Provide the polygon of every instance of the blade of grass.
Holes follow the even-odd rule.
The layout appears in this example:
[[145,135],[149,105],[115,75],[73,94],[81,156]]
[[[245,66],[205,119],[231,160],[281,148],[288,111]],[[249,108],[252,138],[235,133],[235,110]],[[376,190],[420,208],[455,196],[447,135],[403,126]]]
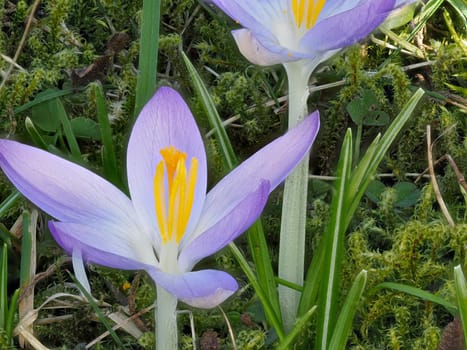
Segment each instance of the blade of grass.
[[95,97],[97,116],[101,133],[101,137],[103,145],[102,160],[103,158],[103,165],[105,177],[115,185],[121,188],[121,178],[119,174],[112,135],[112,131],[109,120],[104,96],[101,85],[95,83],[93,90]]
[[7,210],[9,210],[14,203],[21,197],[21,194],[17,191],[16,190],[10,194],[0,205],[0,217],[1,217],[5,214]]
[[214,103],[207,89],[195,68],[184,52],[181,53],[185,64],[193,84],[193,87],[201,101],[205,112],[211,126],[216,132],[217,137],[224,159],[226,168],[231,171],[238,163],[238,161],[225,129],[223,126],[222,121],[218,113]]
[[146,103],[154,93],[156,89],[157,63],[159,36],[160,12],[160,0],[143,0],[141,31],[139,58],[137,83],[136,90],[134,117],[136,117]]
[[346,227],[345,224],[347,205],[346,196],[347,192],[348,178],[350,174],[352,163],[352,134],[349,128],[344,138],[341,154],[337,168],[338,178],[336,186],[336,190],[331,203],[331,215],[329,223],[327,226],[324,238],[327,240],[322,273],[322,280],[321,287],[318,299],[318,310],[316,342],[316,349],[323,350],[329,349],[328,342],[335,326],[338,304],[338,294],[341,271],[342,259],[344,252],[344,235]]
[[418,89],[412,96],[381,138],[377,143],[372,143],[372,146],[362,159],[352,173],[347,199],[350,205],[347,210],[345,227],[349,225],[354,213],[358,206],[362,197],[365,192],[367,187],[372,180],[379,164],[385,155],[389,148],[412,114],[417,105],[424,94],[423,89]]
[[367,270],[362,270],[357,276],[347,296],[343,306],[340,310],[338,318],[329,345],[329,349],[344,350],[346,347],[348,337],[354,318],[357,308],[366,285],[367,277]]
[[[262,303],[266,302],[270,303],[275,314],[275,318],[281,319],[279,301],[277,291],[277,287],[266,240],[260,220],[254,223],[247,232],[247,238],[251,255],[252,255],[258,276],[259,284],[250,280],[253,286],[260,286],[264,291],[266,295],[265,300],[261,299]],[[234,151],[220,117],[216,109],[213,101],[207,89],[197,71],[190,61],[186,54],[182,52],[182,56],[188,71],[195,90],[202,104],[211,126],[216,132],[217,139],[219,143],[223,157],[226,170],[232,170],[238,162]],[[262,292],[257,291],[259,296]],[[277,332],[281,331],[276,329]]]
[[446,308],[452,315],[457,315],[458,311],[457,307],[453,304],[442,298],[434,295],[431,293],[415,287],[403,284],[391,282],[386,282],[379,284],[372,289],[368,294],[374,294],[380,290],[384,288],[396,290],[431,302],[438,304]]
[[[344,214],[345,220],[344,231],[346,230],[361,199],[365,192],[368,185],[372,180],[377,168],[390,146],[412,114],[415,108],[424,94],[423,89],[418,89],[409,100],[382,137],[378,135],[367,150],[357,166],[352,172],[350,178],[350,182],[347,187],[346,202],[348,205]],[[321,272],[324,267],[324,252],[327,251],[326,244],[326,239],[323,239],[317,249],[307,272],[306,278],[299,306],[299,315],[301,315],[315,303],[321,283]]]
[[123,343],[113,329],[110,323],[107,318],[97,304],[94,299],[76,278],[70,273],[70,276],[80,291],[84,296],[87,300],[99,319],[105,327],[117,345],[119,349],[124,349]]
[[25,104],[14,109],[14,114],[17,114],[29,109],[34,106],[46,101],[52,100],[59,97],[71,94],[76,92],[76,89],[69,88],[71,89],[57,90],[53,89],[50,90],[46,93],[41,94],[32,101],[25,103]]
[[11,339],[9,340],[12,341],[13,331],[13,327],[15,318],[15,314],[18,304],[20,289],[16,289],[11,298],[6,318],[5,332],[6,332],[7,339]]
[[0,265],[0,329],[5,329],[8,310],[8,294],[7,290],[8,284],[8,271],[7,262],[8,264],[7,255],[7,245],[4,243],[2,247]]
[[25,124],[26,130],[31,138],[34,144],[42,149],[47,150],[48,147],[46,143],[35,126],[32,120],[28,117],[26,117],[25,120]]
[[462,325],[464,336],[465,343],[467,343],[467,283],[465,277],[463,273],[460,265],[457,265],[454,269],[454,279],[457,299],[460,317]]
[[30,273],[32,260],[33,240],[32,236],[30,231],[31,215],[28,211],[24,211],[22,217],[22,230],[21,253],[20,276],[20,286],[26,286],[30,279]]
[[234,243],[230,243],[229,246],[232,252],[243,271],[246,275],[249,281],[253,287],[258,297],[261,301],[267,320],[276,331],[278,338],[282,341],[285,336],[282,327],[282,323],[281,319],[274,309],[263,288],[259,284],[259,282],[243,255],[238,248]]
[[277,348],[277,350],[288,350],[297,337],[297,336],[302,334],[304,328],[310,320],[311,316],[316,312],[317,306],[314,306],[309,310],[302,316],[297,319],[295,324],[292,330],[288,334],[286,338],[281,342]]
[[72,155],[75,160],[81,160],[81,153],[75,136],[73,132],[71,124],[68,116],[63,105],[63,104],[59,98],[55,98],[55,104],[53,107],[55,111],[54,113],[60,121],[69,147]]

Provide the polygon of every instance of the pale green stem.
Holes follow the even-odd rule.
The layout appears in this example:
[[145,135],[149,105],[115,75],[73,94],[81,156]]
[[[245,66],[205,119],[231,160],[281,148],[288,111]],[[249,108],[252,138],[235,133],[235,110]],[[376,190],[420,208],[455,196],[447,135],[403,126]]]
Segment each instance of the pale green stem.
[[[307,191],[309,167],[309,155],[307,154],[302,161],[288,177],[285,182],[282,212],[278,272],[279,278],[298,285],[303,285],[304,272],[305,238]],[[298,61],[284,64],[288,77],[289,99],[289,119],[288,123],[289,129],[293,127],[308,115],[307,99],[309,95],[308,82],[311,74],[318,62],[312,62]],[[300,296],[299,292],[286,286],[279,285],[279,295],[284,327],[286,333],[290,331],[295,323]]]
[[156,334],[156,350],[173,350],[178,349],[178,333],[176,313],[178,299],[161,287],[157,286],[157,306],[155,310],[155,318],[156,322],[155,326]]

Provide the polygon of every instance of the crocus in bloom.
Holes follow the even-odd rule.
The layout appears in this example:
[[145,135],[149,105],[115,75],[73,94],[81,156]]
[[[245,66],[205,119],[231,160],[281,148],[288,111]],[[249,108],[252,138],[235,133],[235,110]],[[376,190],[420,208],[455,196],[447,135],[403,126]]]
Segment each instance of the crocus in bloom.
[[72,256],[75,272],[82,280],[84,269],[83,261],[120,269],[147,271],[157,284],[184,302],[196,307],[207,308],[216,306],[236,291],[238,286],[234,278],[223,271],[213,270],[191,271],[198,261],[218,251],[241,234],[258,218],[270,193],[305,155],[313,143],[319,127],[318,113],[312,114],[297,127],[263,148],[237,167],[206,194],[207,182],[206,156],[202,137],[190,111],[180,95],[170,88],[162,87],[141,111],[130,136],[127,154],[127,173],[130,198],[106,180],[78,165],[39,149],[6,139],[0,140],[0,167],[22,194],[55,219],[49,222],[49,230],[61,247]]
[[244,28],[232,32],[242,54],[252,63],[265,66],[307,59],[317,62],[324,61],[337,51],[362,39],[380,25],[392,10],[412,1],[409,0],[284,0],[208,0],[216,5],[224,12]]

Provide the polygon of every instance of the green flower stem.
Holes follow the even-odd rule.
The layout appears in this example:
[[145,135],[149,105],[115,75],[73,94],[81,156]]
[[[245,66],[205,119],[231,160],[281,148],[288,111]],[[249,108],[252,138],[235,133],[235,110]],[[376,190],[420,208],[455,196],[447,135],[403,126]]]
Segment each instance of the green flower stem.
[[155,310],[155,317],[156,323],[155,327],[156,331],[156,350],[171,350],[178,349],[178,333],[176,313],[178,299],[161,287],[157,286],[157,306]]
[[[309,164],[309,158],[307,154],[302,161],[288,177],[285,182],[281,224],[278,273],[279,278],[300,286],[303,286],[304,270],[306,213]],[[309,62],[299,61],[284,64],[288,77],[289,97],[289,116],[288,127],[292,128],[308,115],[307,99],[309,95],[308,84],[309,78],[316,65]],[[286,333],[290,331],[295,323],[300,294],[299,292],[284,285],[279,285],[279,295],[284,327]]]

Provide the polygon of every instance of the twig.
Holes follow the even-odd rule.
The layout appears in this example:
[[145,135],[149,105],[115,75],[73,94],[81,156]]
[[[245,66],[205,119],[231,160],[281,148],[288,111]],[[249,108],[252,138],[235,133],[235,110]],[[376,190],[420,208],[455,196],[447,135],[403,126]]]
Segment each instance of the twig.
[[427,145],[428,167],[431,179],[433,190],[435,194],[437,201],[440,206],[442,212],[451,227],[455,226],[454,220],[452,218],[442,197],[436,178],[434,170],[433,155],[433,145],[431,141],[431,126],[427,124]]
[[227,316],[223,310],[222,307],[218,306],[218,308],[222,314],[226,322],[229,332],[229,336],[231,337],[232,345],[234,350],[238,350],[238,349],[236,345],[234,333],[229,320]]
[[31,12],[29,15],[23,35],[19,43],[16,51],[12,61],[9,67],[1,84],[0,85],[0,91],[4,86],[15,65],[14,63],[18,60],[20,54],[23,48],[33,20],[34,16],[35,13],[39,5],[40,1],[41,0],[35,0],[35,1],[32,6]]
[[[315,92],[324,90],[345,85],[347,82],[346,78],[338,81],[317,86],[312,85],[307,88],[310,94]],[[436,61],[427,61],[401,67],[403,71],[407,71],[427,66],[433,65]],[[266,107],[271,107],[279,103],[285,102],[288,100],[288,96],[286,95],[273,100],[266,101],[263,105]],[[240,119],[240,114],[237,114],[231,117],[222,122],[224,127],[231,125],[236,121]],[[205,69],[217,78],[219,77],[219,74],[212,69],[207,66],[204,66],[204,70]],[[249,107],[243,112],[250,112],[254,111],[258,107],[255,105]],[[212,129],[206,133],[205,137],[208,138],[214,134],[216,130]],[[375,72],[367,72],[366,74],[369,76],[374,75]]]
[[[129,322],[136,319],[137,318],[143,314],[148,312],[154,308],[154,304],[153,304],[141,310],[137,313],[128,318],[123,322],[119,323],[112,327],[113,330],[116,330],[120,328]],[[108,331],[106,331],[85,346],[85,350],[90,348],[98,342],[108,336],[111,333]]]

